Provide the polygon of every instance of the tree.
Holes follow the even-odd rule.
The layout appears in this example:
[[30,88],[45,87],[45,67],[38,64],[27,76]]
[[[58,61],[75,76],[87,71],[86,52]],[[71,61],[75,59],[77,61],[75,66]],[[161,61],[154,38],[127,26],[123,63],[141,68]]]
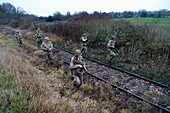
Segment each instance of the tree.
[[56,20],[62,20],[63,16],[60,12],[56,11],[53,15],[53,19]]
[[17,7],[16,14],[17,19],[21,19],[19,18],[23,15],[27,13],[26,12],[23,8],[19,7]]
[[96,11],[94,11],[93,14],[95,16],[99,15],[100,13]]
[[165,17],[169,15],[167,15],[168,10],[166,9],[162,9],[157,12],[159,12],[161,17]]
[[133,17],[133,12],[131,11],[124,11],[123,14],[124,18],[129,18]]
[[47,22],[53,22],[54,20],[52,16],[51,15],[49,16],[48,17],[46,21]]
[[154,16],[154,12],[150,11],[147,12],[147,17],[153,17]]
[[9,3],[3,3],[1,7],[1,13],[3,14],[0,14],[5,16],[5,14],[8,20],[9,23],[14,16],[16,11],[16,8],[12,5]]
[[16,8],[12,5],[9,3],[4,3],[3,2],[2,7],[4,10],[6,14],[15,14],[16,10]]
[[139,13],[140,17],[147,17],[147,11],[143,9],[144,10],[140,10]]
[[66,15],[66,19],[69,19],[71,16],[70,12],[68,11]]

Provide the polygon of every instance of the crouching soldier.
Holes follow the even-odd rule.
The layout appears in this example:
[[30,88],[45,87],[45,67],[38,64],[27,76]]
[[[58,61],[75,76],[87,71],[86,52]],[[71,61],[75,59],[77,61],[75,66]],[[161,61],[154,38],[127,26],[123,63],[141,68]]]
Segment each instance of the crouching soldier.
[[17,43],[19,44],[20,47],[22,44],[22,34],[18,31],[16,31],[15,36],[15,38],[17,39]]
[[40,29],[39,27],[36,32],[37,41],[37,45],[39,49],[42,43],[43,34],[41,30]]
[[82,46],[81,51],[82,52],[86,53],[87,51],[87,44],[88,38],[87,40],[87,35],[88,34],[84,33],[80,40],[81,42],[81,48]]
[[113,34],[111,38],[108,42],[107,45],[107,46],[109,53],[110,51],[109,59],[109,63],[111,63],[111,62],[115,55],[116,55],[114,51],[115,47],[116,40],[114,39],[116,38]]
[[86,69],[84,60],[81,54],[81,50],[76,49],[78,50],[75,51],[75,55],[71,58],[70,65],[71,72],[74,78],[74,86],[78,88],[82,85],[83,79],[83,75],[82,77],[83,73],[83,70],[87,72],[87,69]]
[[41,45],[41,49],[45,52],[45,57],[46,63],[47,63],[52,60],[52,53],[53,45],[51,41],[50,41],[48,37],[45,37],[44,40]]

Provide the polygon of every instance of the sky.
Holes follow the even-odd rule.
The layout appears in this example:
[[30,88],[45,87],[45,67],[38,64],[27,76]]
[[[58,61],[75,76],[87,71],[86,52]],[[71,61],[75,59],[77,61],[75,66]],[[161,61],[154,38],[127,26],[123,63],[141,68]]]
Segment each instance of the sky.
[[21,7],[29,14],[33,14],[39,16],[47,16],[52,15],[57,11],[58,11],[62,14],[66,14],[68,10],[71,14],[72,14],[83,11],[88,11],[86,12],[91,13],[95,11],[102,12],[109,12],[114,11],[114,12],[133,11],[138,11],[141,9],[145,9],[148,11],[153,11],[162,9],[166,9],[170,10],[170,0],[0,0],[0,4],[3,3],[10,3],[16,7]]

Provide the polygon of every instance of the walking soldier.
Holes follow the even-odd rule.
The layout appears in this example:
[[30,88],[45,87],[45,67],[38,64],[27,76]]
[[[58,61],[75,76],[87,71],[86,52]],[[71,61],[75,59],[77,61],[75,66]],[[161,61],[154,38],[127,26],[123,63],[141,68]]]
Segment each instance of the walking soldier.
[[40,29],[39,27],[36,32],[37,40],[37,45],[39,49],[42,43],[43,34],[41,30]]
[[81,47],[82,45],[81,52],[82,52],[86,53],[87,51],[87,44],[88,38],[87,40],[87,35],[88,34],[84,33],[80,40],[81,42]]
[[115,55],[116,55],[114,51],[115,47],[116,40],[114,39],[116,38],[113,34],[111,38],[108,42],[107,45],[108,50],[110,53],[109,59],[109,63],[111,63],[111,62]]
[[20,47],[22,44],[22,34],[18,31],[17,30],[15,34],[15,38],[16,38],[19,45]]
[[53,45],[51,41],[50,42],[49,37],[45,37],[44,40],[41,45],[41,49],[45,52],[45,56],[46,62],[47,63],[52,60],[52,53]]

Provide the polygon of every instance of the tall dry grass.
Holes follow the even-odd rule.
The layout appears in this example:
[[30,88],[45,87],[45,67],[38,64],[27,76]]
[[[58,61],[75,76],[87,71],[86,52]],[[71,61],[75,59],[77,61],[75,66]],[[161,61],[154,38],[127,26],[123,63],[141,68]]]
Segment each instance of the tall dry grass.
[[[101,110],[99,105],[97,106],[95,101],[91,100],[87,98],[83,99],[84,97],[80,95],[82,94],[77,93],[70,96],[73,98],[69,98],[65,97],[61,98],[59,91],[63,89],[62,83],[58,85],[60,87],[56,87],[56,90],[50,87],[51,86],[49,82],[51,82],[55,84],[55,80],[57,83],[57,78],[63,79],[64,78],[60,75],[56,75],[56,73],[64,74],[60,72],[62,70],[60,70],[55,73],[48,73],[51,74],[47,76],[46,74],[37,70],[31,65],[27,59],[23,59],[21,54],[16,52],[16,51],[8,49],[4,47],[0,49],[0,64],[4,67],[5,73],[6,71],[8,77],[7,82],[11,84],[17,88],[12,92],[14,93],[9,93],[9,98],[13,98],[9,101],[13,104],[7,106],[11,109],[5,109],[5,106],[2,106],[6,111],[3,112],[15,112],[36,113],[34,112],[43,113],[72,113],[70,112],[78,113],[82,112],[83,113],[91,112],[96,113],[100,111],[105,109],[102,108]],[[72,83],[69,79],[70,82],[71,83],[67,82],[67,86],[64,86],[70,89],[71,90],[70,84]],[[14,102],[15,98],[20,104],[15,105],[16,100]],[[76,96],[80,97],[78,101],[74,99],[78,97]],[[20,109],[18,109],[18,106],[20,106]],[[13,107],[14,105],[17,107]],[[53,79],[50,78],[53,77]],[[66,92],[69,93],[71,92]]]

